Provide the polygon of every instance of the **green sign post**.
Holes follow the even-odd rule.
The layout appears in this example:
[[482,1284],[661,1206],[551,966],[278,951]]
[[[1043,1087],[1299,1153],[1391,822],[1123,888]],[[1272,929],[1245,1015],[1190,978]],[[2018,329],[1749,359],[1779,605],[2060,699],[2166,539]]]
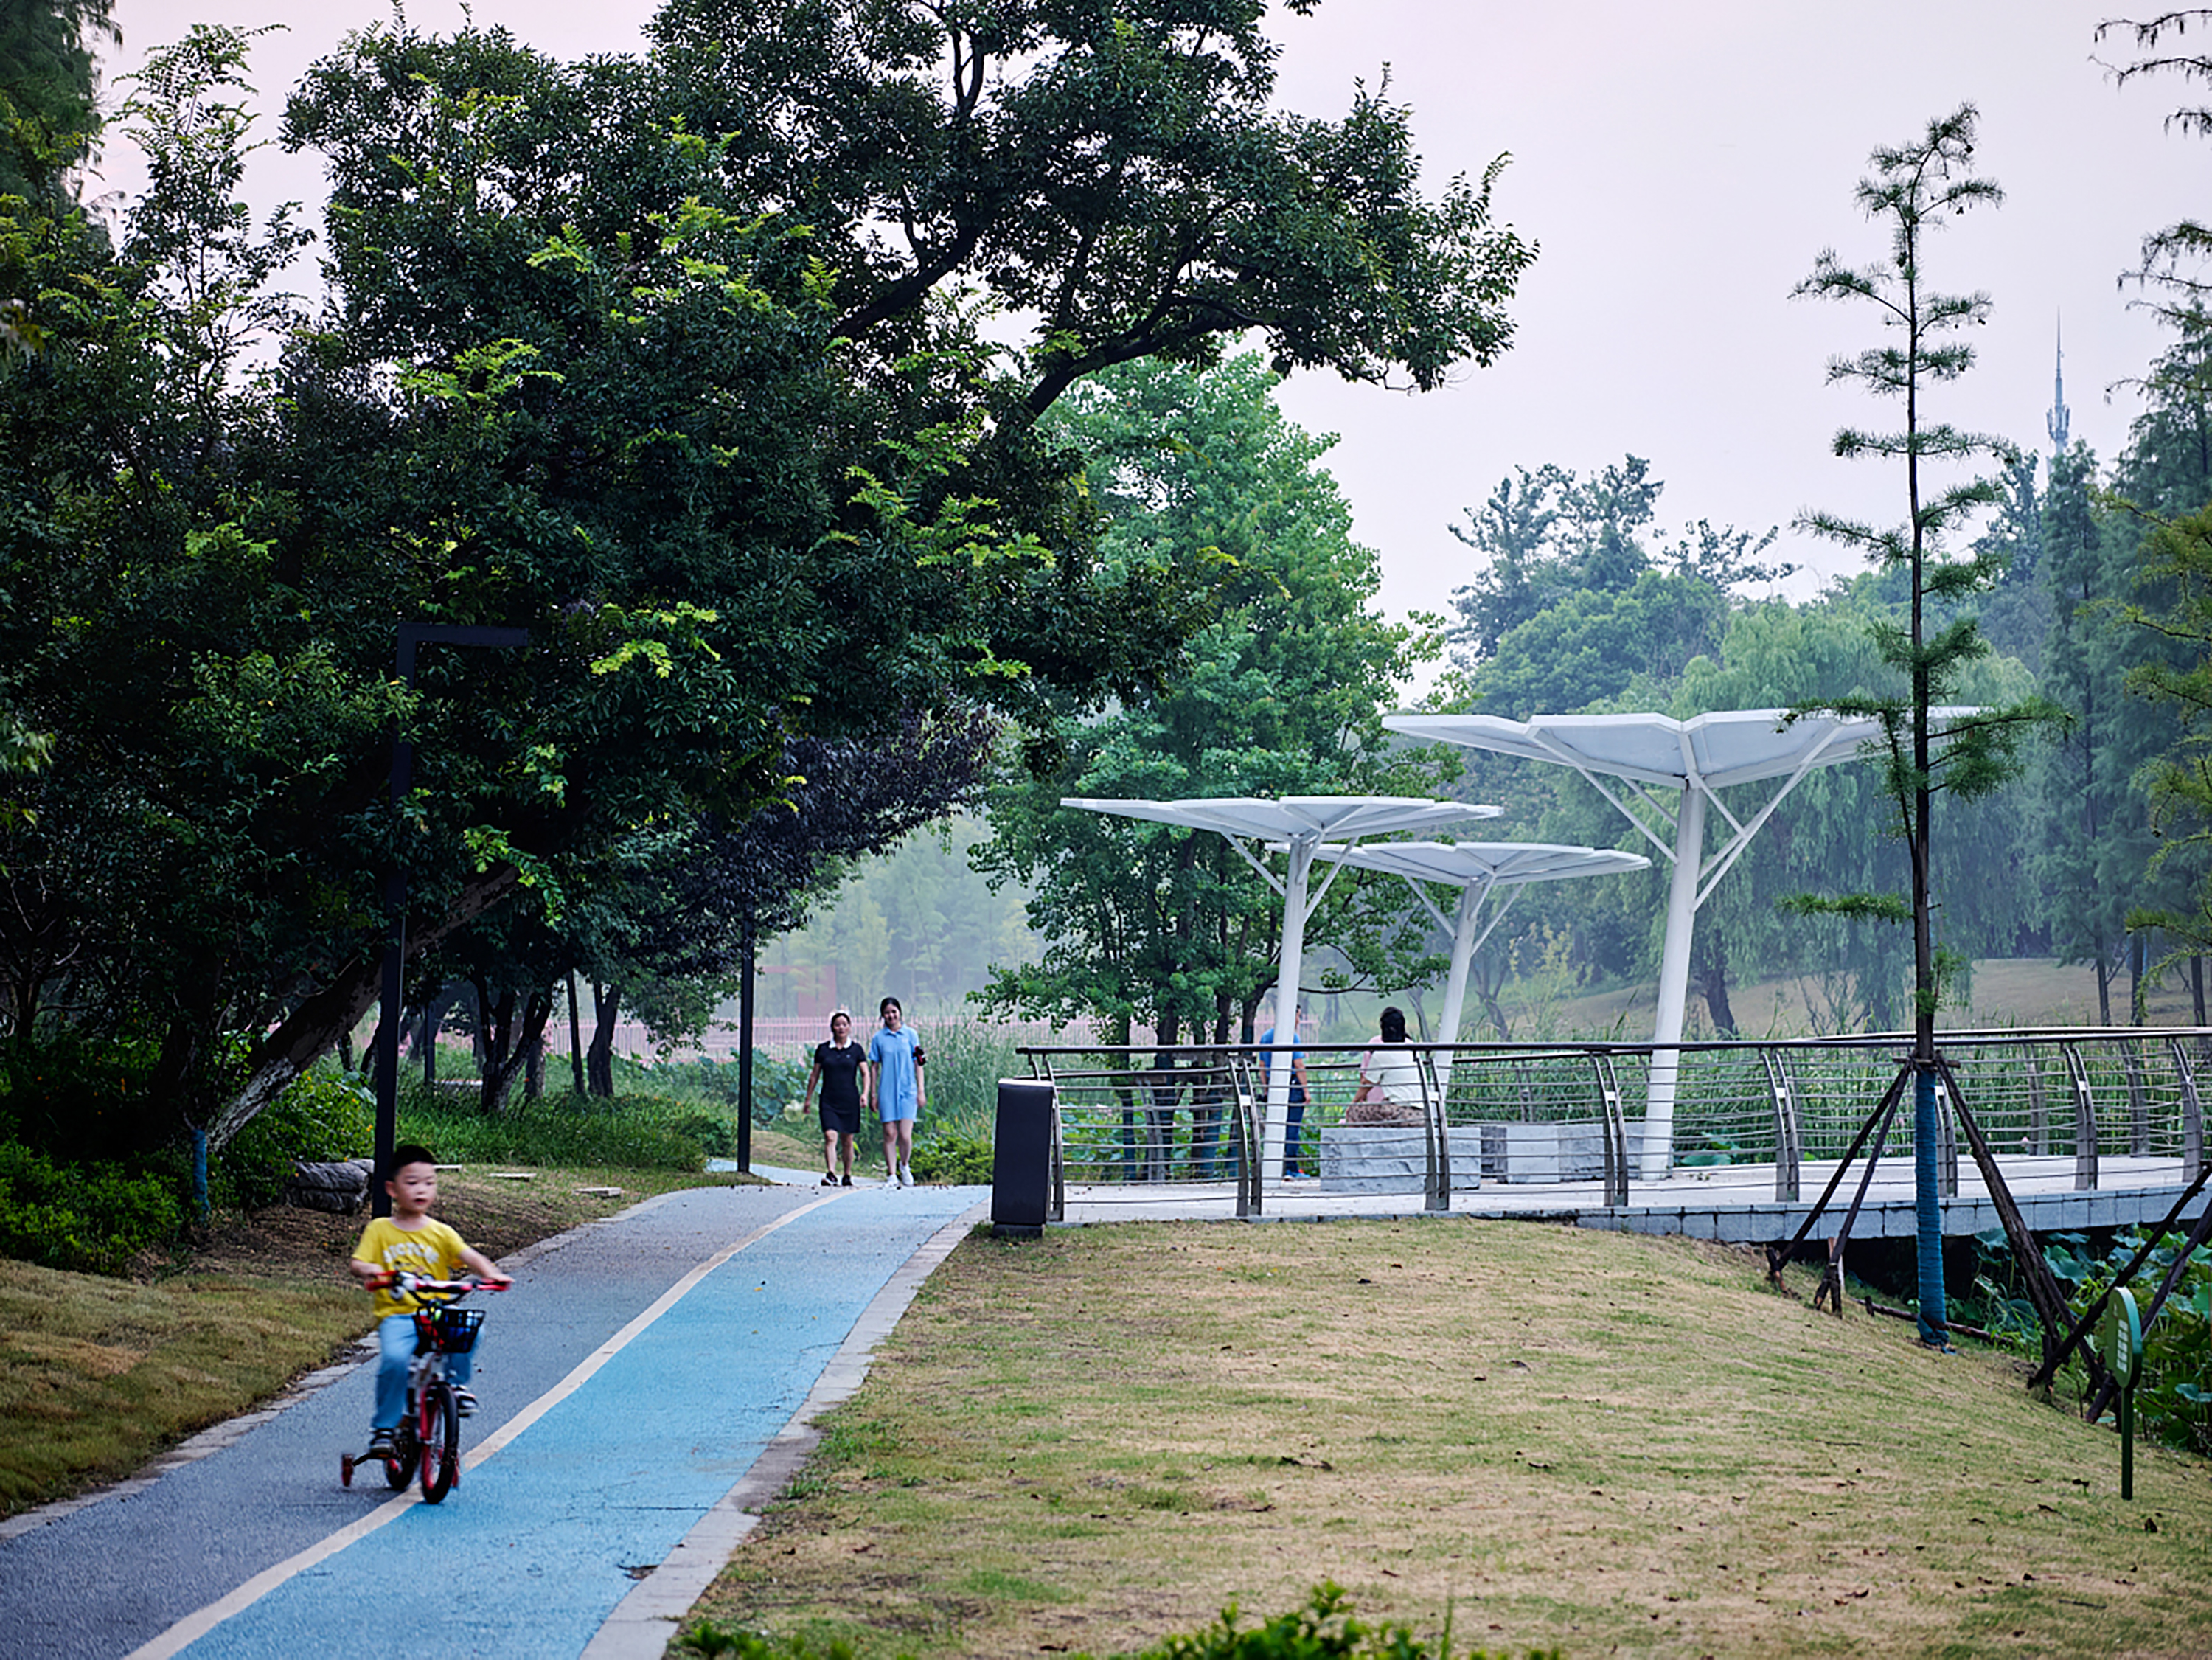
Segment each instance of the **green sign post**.
[[2107,1314],[2106,1344],[2109,1363],[2119,1392],[2119,1426],[2122,1443],[2121,1499],[2132,1501],[2133,1493],[2134,1393],[2142,1370],[2143,1346],[2142,1329],[2136,1302],[2130,1292],[2122,1287],[2112,1292]]

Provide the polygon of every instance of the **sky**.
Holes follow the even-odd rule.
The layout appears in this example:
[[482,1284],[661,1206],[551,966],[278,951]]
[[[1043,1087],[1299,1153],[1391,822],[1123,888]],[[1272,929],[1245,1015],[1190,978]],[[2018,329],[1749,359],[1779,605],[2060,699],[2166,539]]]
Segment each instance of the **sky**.
[[[2192,190],[2212,167],[2212,143],[2166,130],[2166,115],[2190,95],[2176,81],[2115,84],[2106,64],[2128,61],[2127,41],[2094,39],[2111,0],[1588,0],[1573,7],[1469,0],[1326,0],[1309,19],[1277,12],[1280,105],[1316,118],[1342,115],[1358,79],[1410,106],[1426,173],[1436,184],[1511,155],[1493,197],[1497,216],[1541,246],[1510,309],[1517,331],[1507,356],[1431,394],[1413,394],[1302,374],[1279,394],[1294,420],[1340,439],[1328,462],[1352,504],[1357,538],[1380,553],[1387,611],[1443,611],[1474,567],[1449,529],[1517,465],[1591,471],[1634,453],[1665,483],[1659,521],[1783,529],[1777,554],[1804,569],[1779,591],[1801,598],[1856,566],[1850,555],[1793,530],[1796,517],[1815,508],[1887,523],[1903,517],[1903,487],[1894,468],[1831,456],[1837,427],[1887,425],[1893,411],[1824,380],[1827,361],[1875,342],[1871,310],[1790,296],[1823,248],[1863,265],[1887,247],[1851,199],[1875,146],[1905,144],[1965,101],[1980,110],[1977,170],[2004,187],[2006,202],[1951,223],[1925,262],[1937,288],[1989,293],[1995,305],[1973,373],[1936,398],[1931,417],[2044,448],[2061,319],[2070,430],[2108,459],[2123,445],[2136,403],[2121,382],[2143,371],[2163,337],[2120,283],[2148,232],[2203,210]],[[391,15],[374,0],[116,0],[125,42],[110,79],[196,21],[286,25],[256,52],[256,78],[273,113],[289,80],[349,29]],[[635,49],[649,0],[474,0],[473,16],[562,56]],[[258,199],[315,198],[312,161],[264,155],[250,186]],[[457,0],[408,0],[416,27],[450,29],[461,17]],[[128,192],[135,179],[126,147],[111,146],[98,187]]]

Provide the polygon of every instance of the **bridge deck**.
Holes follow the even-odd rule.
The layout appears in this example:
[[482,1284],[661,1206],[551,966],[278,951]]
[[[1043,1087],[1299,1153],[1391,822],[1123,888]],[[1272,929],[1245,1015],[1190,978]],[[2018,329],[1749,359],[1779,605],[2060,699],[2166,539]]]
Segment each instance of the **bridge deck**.
[[[1776,1201],[1772,1164],[1676,1170],[1666,1181],[1632,1183],[1627,1206],[1608,1207],[1599,1182],[1455,1187],[1449,1214],[1571,1222],[1578,1225],[1748,1243],[1785,1240],[1801,1227],[1837,1165],[1810,1159],[1804,1164],[1799,1201]],[[2181,1159],[2106,1155],[2100,1161],[2099,1189],[2076,1190],[2071,1159],[2000,1158],[2005,1178],[2030,1228],[2038,1232],[2148,1225],[2164,1219],[2186,1184]],[[1226,1183],[1115,1183],[1067,1186],[1064,1223],[1073,1225],[1141,1220],[1226,1219],[1234,1217],[1234,1189]],[[1356,1218],[1392,1218],[1425,1213],[1419,1184],[1395,1193],[1334,1191],[1322,1181],[1269,1183],[1259,1219],[1314,1221]],[[1914,1231],[1913,1171],[1909,1160],[1893,1160],[1879,1167],[1853,1231],[1856,1237],[1910,1237]],[[1995,1206],[1972,1162],[1961,1161],[1958,1193],[1943,1203],[1946,1234],[1972,1235],[2001,1226]],[[1833,1236],[1856,1190],[1861,1171],[1854,1166],[1814,1230],[1815,1237]],[[2198,1216],[2207,1201],[2201,1192],[2185,1215]]]

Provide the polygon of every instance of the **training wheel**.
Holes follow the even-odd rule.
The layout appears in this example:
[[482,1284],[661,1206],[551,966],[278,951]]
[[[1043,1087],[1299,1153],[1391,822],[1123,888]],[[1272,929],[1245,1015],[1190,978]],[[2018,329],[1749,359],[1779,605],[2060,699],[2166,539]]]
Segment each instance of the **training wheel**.
[[350,1487],[356,1465],[356,1458],[351,1455],[341,1455],[341,1475],[342,1486]]

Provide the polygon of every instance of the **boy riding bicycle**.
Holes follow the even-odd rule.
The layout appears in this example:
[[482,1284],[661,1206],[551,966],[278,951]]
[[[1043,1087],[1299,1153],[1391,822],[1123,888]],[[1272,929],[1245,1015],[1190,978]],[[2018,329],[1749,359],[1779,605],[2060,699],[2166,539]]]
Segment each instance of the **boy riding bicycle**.
[[[513,1282],[492,1261],[467,1245],[453,1228],[428,1215],[437,1198],[436,1173],[431,1152],[419,1145],[404,1144],[394,1149],[385,1186],[392,1201],[392,1215],[373,1219],[365,1229],[349,1265],[351,1274],[375,1293],[380,1361],[376,1386],[370,1456],[388,1455],[404,1408],[409,1366],[417,1345],[412,1304],[392,1289],[393,1276],[403,1273],[428,1279],[453,1280],[465,1268],[497,1286]],[[447,1373],[461,1414],[472,1413],[476,1401],[465,1387],[471,1373],[473,1353],[466,1351],[449,1355]]]

